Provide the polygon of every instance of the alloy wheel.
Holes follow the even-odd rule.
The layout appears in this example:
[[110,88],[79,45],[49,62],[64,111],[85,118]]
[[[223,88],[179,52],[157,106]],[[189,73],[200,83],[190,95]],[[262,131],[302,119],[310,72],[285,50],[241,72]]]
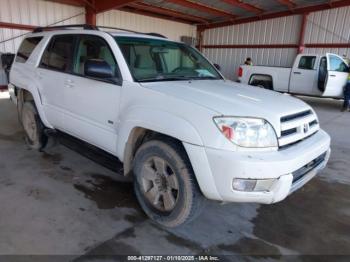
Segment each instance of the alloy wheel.
[[148,202],[155,208],[160,211],[165,212],[169,212],[173,210],[175,206],[179,196],[179,185],[178,180],[175,173],[168,163],[164,159],[157,157],[152,157],[146,162],[144,164],[141,171],[141,187],[144,195]]

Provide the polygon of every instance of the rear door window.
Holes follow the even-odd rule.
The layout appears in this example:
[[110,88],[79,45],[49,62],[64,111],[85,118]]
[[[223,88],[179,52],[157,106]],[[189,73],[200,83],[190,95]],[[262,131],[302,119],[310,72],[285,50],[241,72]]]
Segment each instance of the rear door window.
[[17,53],[16,60],[14,61],[21,63],[25,63],[28,59],[32,53],[35,48],[43,38],[44,37],[32,37],[24,39],[19,48]]
[[43,54],[41,62],[40,67],[53,70],[64,72],[68,72],[71,70],[73,59],[74,44],[75,40],[75,36],[71,35],[59,35],[53,37]]

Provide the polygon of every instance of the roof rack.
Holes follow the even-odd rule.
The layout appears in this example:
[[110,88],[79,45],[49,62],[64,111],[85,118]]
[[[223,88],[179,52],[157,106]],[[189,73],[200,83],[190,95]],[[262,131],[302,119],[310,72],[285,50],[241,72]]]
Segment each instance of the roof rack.
[[120,28],[116,27],[104,26],[97,26],[98,30],[99,28],[106,29],[110,29],[122,31],[134,33],[138,34],[142,34],[142,33],[135,31],[127,29]]
[[87,24],[70,24],[72,25],[68,25],[52,26],[42,27],[38,27],[33,30],[33,33],[37,33],[41,32],[54,30],[61,29],[81,28],[85,30],[97,30],[99,29],[95,26]]
[[167,40],[167,37],[161,34],[152,32],[150,33],[144,33],[147,35],[158,37],[162,38],[166,38]]
[[154,33],[152,32],[148,33],[144,33],[140,32],[127,29],[120,28],[116,27],[102,26],[97,26],[98,30],[100,28],[108,29],[121,30],[119,31],[131,32],[131,33],[147,35],[158,37],[164,38],[168,38],[167,37],[158,33]]
[[158,33],[152,33],[154,32],[148,33],[144,33],[127,29],[120,28],[116,27],[102,26],[97,26],[86,24],[73,24],[69,25],[52,26],[42,27],[38,27],[33,30],[33,33],[37,33],[47,31],[57,30],[60,29],[64,30],[65,29],[70,29],[81,28],[85,30],[99,30],[99,28],[106,29],[110,29],[122,31],[129,32],[133,33],[138,34],[148,35],[157,37],[166,38],[165,36]]

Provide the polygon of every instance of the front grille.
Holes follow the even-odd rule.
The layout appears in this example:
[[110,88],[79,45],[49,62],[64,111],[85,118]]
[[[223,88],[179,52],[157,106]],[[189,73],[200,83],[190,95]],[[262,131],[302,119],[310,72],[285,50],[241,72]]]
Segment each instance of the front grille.
[[298,113],[282,117],[281,119],[281,123],[286,122],[299,118],[307,116],[312,114],[312,111],[311,110],[308,110]]
[[298,181],[304,177],[307,174],[322,163],[325,159],[327,154],[327,152],[324,153],[306,165],[292,173],[293,177],[293,182],[291,183],[294,183]]
[[281,137],[287,136],[297,132],[297,128],[293,128],[291,129],[285,130],[281,132]]
[[310,123],[310,127],[311,127],[318,124],[318,122],[319,121],[315,120]]
[[314,134],[319,130],[319,126],[317,118],[315,114],[310,110],[304,110],[304,111],[281,117],[280,121],[281,123],[281,133],[279,139],[279,146],[281,150],[291,145],[293,145]]

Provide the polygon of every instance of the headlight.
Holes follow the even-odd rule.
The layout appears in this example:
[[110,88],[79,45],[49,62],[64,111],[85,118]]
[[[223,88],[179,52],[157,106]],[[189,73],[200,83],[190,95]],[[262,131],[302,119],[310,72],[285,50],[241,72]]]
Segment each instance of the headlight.
[[214,122],[225,137],[235,144],[242,147],[253,148],[278,147],[277,137],[273,128],[266,120],[262,119],[250,118],[228,117],[215,117]]

